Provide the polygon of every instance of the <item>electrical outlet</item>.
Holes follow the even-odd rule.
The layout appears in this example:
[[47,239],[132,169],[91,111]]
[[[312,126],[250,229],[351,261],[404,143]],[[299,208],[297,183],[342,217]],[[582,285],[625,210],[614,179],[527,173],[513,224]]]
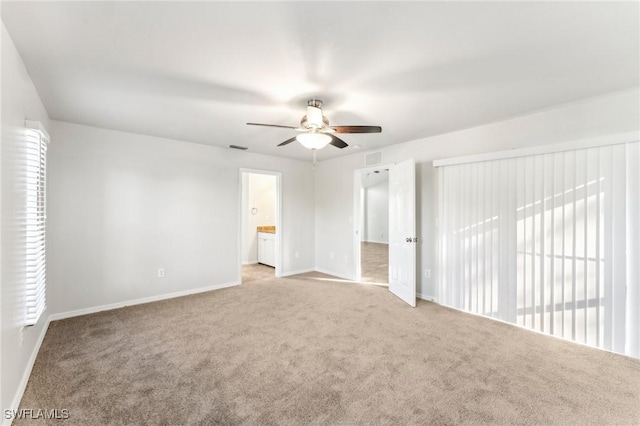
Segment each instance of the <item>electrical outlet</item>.
[[329,259],[332,259],[330,260],[334,259],[334,254],[335,253],[331,252],[329,254]]
[[425,277],[427,278],[431,278],[431,269],[425,269]]
[[298,251],[295,251],[294,256],[295,258],[299,258],[299,256],[300,256]]
[[160,278],[164,278],[165,276],[165,269],[163,268],[159,268],[157,274],[159,279]]

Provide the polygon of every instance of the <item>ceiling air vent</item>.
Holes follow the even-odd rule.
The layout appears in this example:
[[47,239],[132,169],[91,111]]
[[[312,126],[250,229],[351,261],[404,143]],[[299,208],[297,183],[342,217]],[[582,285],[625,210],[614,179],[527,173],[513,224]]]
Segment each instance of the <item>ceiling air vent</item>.
[[383,160],[382,154],[382,150],[378,151],[372,152],[365,154],[365,167],[368,167],[377,165],[381,165]]
[[247,147],[242,146],[234,145],[233,144],[228,146],[233,149],[243,150],[247,150],[249,148]]

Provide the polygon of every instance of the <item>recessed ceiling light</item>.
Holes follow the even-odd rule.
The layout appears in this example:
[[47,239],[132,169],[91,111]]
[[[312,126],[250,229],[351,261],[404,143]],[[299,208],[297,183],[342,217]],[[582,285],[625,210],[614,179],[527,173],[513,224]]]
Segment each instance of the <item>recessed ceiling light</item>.
[[359,145],[355,144],[357,145],[352,145],[352,148],[356,149],[360,149],[361,147],[361,145]]

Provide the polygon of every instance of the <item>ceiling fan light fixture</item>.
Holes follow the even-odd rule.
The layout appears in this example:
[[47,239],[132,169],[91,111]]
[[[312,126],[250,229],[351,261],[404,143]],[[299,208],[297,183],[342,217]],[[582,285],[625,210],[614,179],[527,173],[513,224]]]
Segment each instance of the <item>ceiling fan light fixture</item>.
[[317,150],[323,148],[330,143],[332,139],[329,135],[321,133],[303,133],[296,136],[296,138],[305,148],[313,150],[313,149]]

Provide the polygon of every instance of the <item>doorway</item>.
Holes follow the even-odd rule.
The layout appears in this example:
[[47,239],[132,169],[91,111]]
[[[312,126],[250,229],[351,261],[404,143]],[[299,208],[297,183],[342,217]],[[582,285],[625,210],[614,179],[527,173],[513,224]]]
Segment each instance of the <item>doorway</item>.
[[359,259],[359,274],[358,281],[375,285],[388,286],[389,280],[389,167],[380,167],[362,170],[357,173],[356,180],[359,185],[360,196],[359,205],[359,228],[358,232],[359,238],[358,246],[360,254]]
[[[360,282],[387,286],[390,292],[411,306],[416,307],[416,244],[418,240],[416,235],[415,198],[415,162],[411,158],[392,165],[372,167],[354,171],[354,240],[355,280]],[[369,270],[370,254],[374,257],[374,265],[378,271],[384,267],[383,261],[387,261],[386,281],[383,275],[374,275],[368,283],[366,274],[377,272]],[[366,197],[373,197],[378,200],[377,204],[383,204],[379,201],[387,199],[387,216],[380,217],[382,208],[370,207]],[[369,250],[365,243],[375,242],[383,244],[386,239],[386,252],[381,250]],[[375,215],[375,224],[371,223],[371,218]],[[382,229],[388,229],[386,236]],[[382,224],[386,219],[386,228]]]
[[240,241],[240,277],[242,283],[255,282],[280,276],[281,272],[281,237],[282,232],[281,219],[280,173],[248,169],[240,169],[240,219],[241,224]]

